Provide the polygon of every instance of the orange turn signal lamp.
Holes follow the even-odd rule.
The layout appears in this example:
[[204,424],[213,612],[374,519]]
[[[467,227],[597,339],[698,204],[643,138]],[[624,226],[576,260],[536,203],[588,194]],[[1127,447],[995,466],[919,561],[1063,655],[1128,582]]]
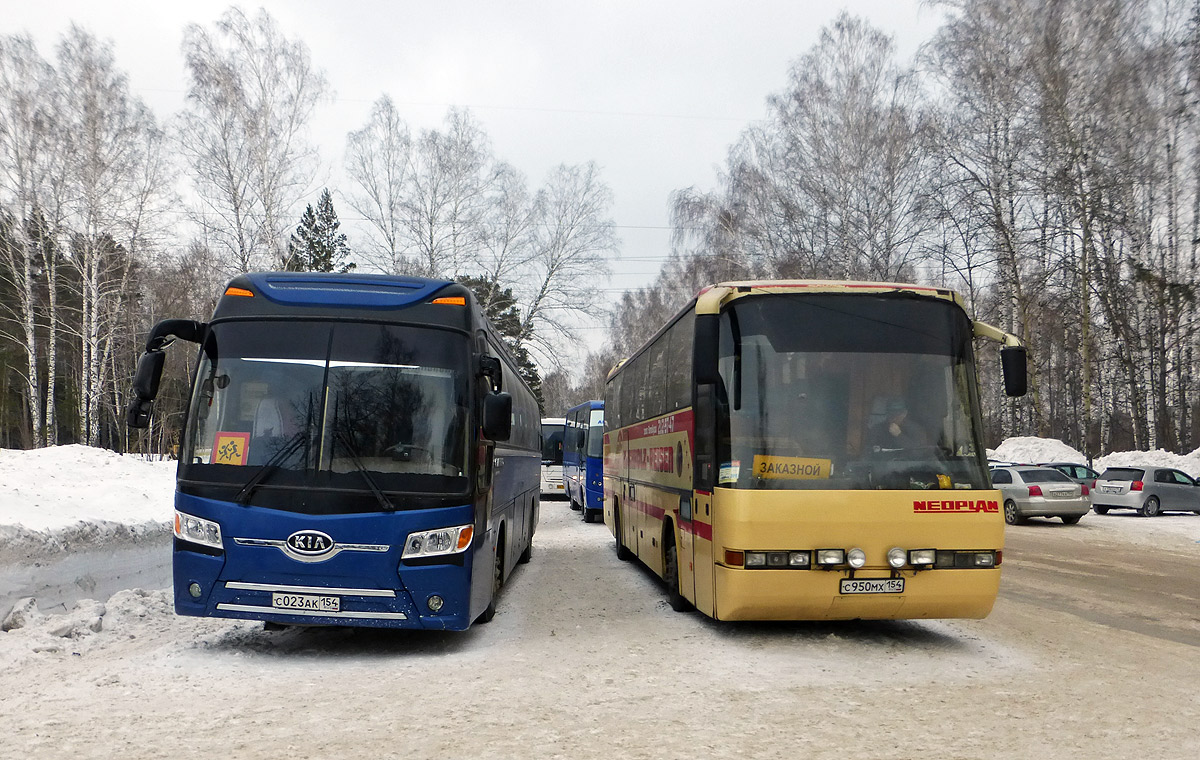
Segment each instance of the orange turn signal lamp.
[[253,297],[254,293],[250,290],[238,287],[231,286],[226,289],[224,294],[228,296],[234,296]]

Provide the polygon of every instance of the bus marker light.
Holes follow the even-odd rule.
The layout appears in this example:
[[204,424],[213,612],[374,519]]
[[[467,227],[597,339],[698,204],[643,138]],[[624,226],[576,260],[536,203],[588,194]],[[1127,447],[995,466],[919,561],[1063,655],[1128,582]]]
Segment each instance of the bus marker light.
[[845,563],[845,551],[842,549],[819,549],[816,553],[816,561],[818,565],[825,566],[839,565]]
[[444,601],[442,597],[438,595],[431,595],[427,600],[427,607],[431,612],[436,613],[440,611],[444,605]]
[[850,566],[855,569],[862,568],[866,562],[866,553],[860,548],[852,548],[847,555],[847,561]]
[[460,551],[465,549],[470,545],[473,534],[473,526],[468,525],[464,527],[460,534],[459,534],[457,547]]
[[725,564],[736,567],[740,567],[743,566],[744,558],[744,552],[725,549]]
[[445,305],[454,305],[465,306],[465,297],[461,296],[447,296],[433,299],[430,303]]
[[908,552],[908,561],[910,565],[919,566],[934,565],[937,561],[937,552],[933,549],[922,549],[918,550],[912,550]]
[[789,552],[789,566],[794,567],[808,567],[810,564],[810,553],[805,551],[806,552]]
[[765,552],[745,552],[745,567],[765,567],[767,562],[767,556]]
[[253,297],[254,293],[248,289],[237,287],[231,287],[226,288],[225,295],[230,296],[234,296]]
[[898,569],[904,566],[907,561],[907,552],[903,549],[899,547],[894,547],[888,551],[887,557],[889,565],[894,568]]

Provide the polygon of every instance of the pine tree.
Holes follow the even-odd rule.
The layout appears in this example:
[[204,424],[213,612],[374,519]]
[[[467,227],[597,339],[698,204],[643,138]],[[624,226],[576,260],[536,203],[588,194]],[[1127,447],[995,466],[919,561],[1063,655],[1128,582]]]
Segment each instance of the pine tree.
[[520,340],[523,321],[510,287],[501,289],[498,282],[485,277],[460,276],[456,281],[470,288],[484,309],[486,315],[496,329],[505,340],[517,363],[519,373],[530,387],[541,406],[543,402],[541,387],[541,379],[537,369]]
[[340,272],[345,273],[354,269],[356,265],[346,260],[350,253],[346,234],[337,232],[341,224],[333,207],[332,197],[329,189],[323,189],[316,210],[309,204],[289,242],[285,268],[290,271]]

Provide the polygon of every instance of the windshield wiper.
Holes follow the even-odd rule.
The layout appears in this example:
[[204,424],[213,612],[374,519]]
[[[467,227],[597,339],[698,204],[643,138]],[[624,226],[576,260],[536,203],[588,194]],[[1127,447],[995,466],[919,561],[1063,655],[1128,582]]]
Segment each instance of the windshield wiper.
[[347,435],[341,431],[337,431],[335,434],[353,463],[362,476],[380,505],[385,511],[394,512],[397,508],[387,497],[378,486],[366,467],[360,459]]
[[307,439],[307,431],[299,431],[274,455],[245,483],[234,498],[235,502],[244,506],[248,504],[253,491],[269,476],[274,473],[285,460],[305,443]]

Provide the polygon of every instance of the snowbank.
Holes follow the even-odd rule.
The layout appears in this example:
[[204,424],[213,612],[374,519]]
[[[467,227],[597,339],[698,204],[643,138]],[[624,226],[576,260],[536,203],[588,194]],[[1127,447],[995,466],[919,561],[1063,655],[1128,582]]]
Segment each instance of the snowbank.
[[151,461],[78,444],[27,451],[0,449],[0,562],[68,552],[76,545],[95,546],[102,542],[133,542],[169,530],[173,507],[175,461]]
[[1086,464],[1087,458],[1080,452],[1059,440],[1025,436],[1006,439],[994,450],[989,450],[989,457],[1005,461],[1024,463],[1064,462],[1082,464]]

